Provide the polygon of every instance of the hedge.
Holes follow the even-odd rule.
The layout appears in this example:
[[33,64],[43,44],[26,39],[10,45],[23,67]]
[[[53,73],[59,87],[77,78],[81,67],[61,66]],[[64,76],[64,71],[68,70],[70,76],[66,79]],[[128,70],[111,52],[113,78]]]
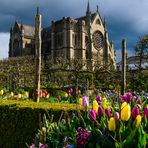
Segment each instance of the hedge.
[[39,116],[43,116],[44,113],[49,115],[49,116],[53,114],[55,120],[58,120],[61,114],[62,110],[67,110],[65,111],[71,112],[76,111],[79,107],[75,104],[45,103],[39,103],[28,101],[23,101],[5,100],[0,100],[0,148],[25,148],[27,147],[26,143],[29,145],[34,142],[35,132],[36,134],[39,128]]

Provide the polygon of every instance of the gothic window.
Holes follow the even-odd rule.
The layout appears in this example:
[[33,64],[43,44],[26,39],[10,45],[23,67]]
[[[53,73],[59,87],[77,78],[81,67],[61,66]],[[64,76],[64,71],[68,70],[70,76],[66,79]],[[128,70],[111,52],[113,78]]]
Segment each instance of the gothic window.
[[97,22],[95,23],[100,25],[101,24],[99,19],[98,19],[95,21]]
[[74,47],[77,46],[78,46],[78,35],[77,34],[73,34],[72,37],[73,42],[72,40],[72,42]]
[[98,49],[103,48],[104,44],[103,36],[101,32],[97,31],[93,33],[92,37],[93,45],[96,50],[100,50]]

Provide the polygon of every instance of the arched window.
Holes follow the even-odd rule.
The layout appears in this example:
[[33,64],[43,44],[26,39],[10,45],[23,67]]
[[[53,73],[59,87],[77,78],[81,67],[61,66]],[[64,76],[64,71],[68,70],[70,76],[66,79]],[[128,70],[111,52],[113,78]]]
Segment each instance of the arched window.
[[95,21],[97,22],[95,23],[100,25],[101,24],[99,19],[98,19]]

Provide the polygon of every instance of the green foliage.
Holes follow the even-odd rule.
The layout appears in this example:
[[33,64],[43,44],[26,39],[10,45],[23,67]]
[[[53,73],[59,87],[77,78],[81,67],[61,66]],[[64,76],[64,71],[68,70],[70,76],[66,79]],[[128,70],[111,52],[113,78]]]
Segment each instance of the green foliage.
[[3,148],[18,148],[16,147],[22,148],[26,148],[26,143],[30,144],[34,142],[35,135],[37,132],[39,128],[39,117],[41,117],[48,112],[49,117],[50,116],[54,115],[53,117],[53,121],[57,121],[58,120],[62,110],[68,110],[68,112],[71,112],[71,110],[76,110],[76,105],[72,104],[65,104],[51,103],[53,104],[45,103],[37,103],[29,101],[23,101],[5,100],[1,100],[0,103],[0,147]]

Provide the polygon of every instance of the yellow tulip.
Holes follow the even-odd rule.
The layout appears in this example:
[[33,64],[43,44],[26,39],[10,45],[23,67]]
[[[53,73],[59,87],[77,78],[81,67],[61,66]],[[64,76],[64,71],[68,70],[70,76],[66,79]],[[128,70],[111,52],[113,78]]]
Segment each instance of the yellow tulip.
[[137,115],[136,120],[135,118],[136,123],[136,127],[140,127],[139,126],[141,122],[141,118],[142,119],[141,115]]
[[83,100],[84,99],[80,98],[79,98],[78,102],[79,100],[79,105],[82,105]]
[[131,113],[131,109],[130,105],[125,102],[121,105],[121,120],[126,121],[128,121],[130,119]]
[[66,99],[68,97],[68,93],[65,93],[64,96]]
[[107,102],[107,99],[104,97],[102,100],[103,102]]
[[12,97],[14,96],[14,93],[12,92],[10,92],[9,96]]
[[29,96],[29,94],[26,90],[23,95],[24,95],[25,98],[28,98]]
[[18,94],[17,97],[19,99],[23,96],[20,94]]
[[46,99],[49,99],[50,95],[48,93],[46,96]]
[[109,131],[114,131],[116,128],[115,119],[112,117],[111,117],[108,123],[108,127]]
[[102,106],[104,109],[107,109],[108,107],[106,103],[103,103]]
[[93,110],[97,111],[95,112],[98,113],[98,108],[99,106],[96,100],[94,100],[93,103]]
[[4,90],[0,90],[0,95],[3,95],[4,94]]

